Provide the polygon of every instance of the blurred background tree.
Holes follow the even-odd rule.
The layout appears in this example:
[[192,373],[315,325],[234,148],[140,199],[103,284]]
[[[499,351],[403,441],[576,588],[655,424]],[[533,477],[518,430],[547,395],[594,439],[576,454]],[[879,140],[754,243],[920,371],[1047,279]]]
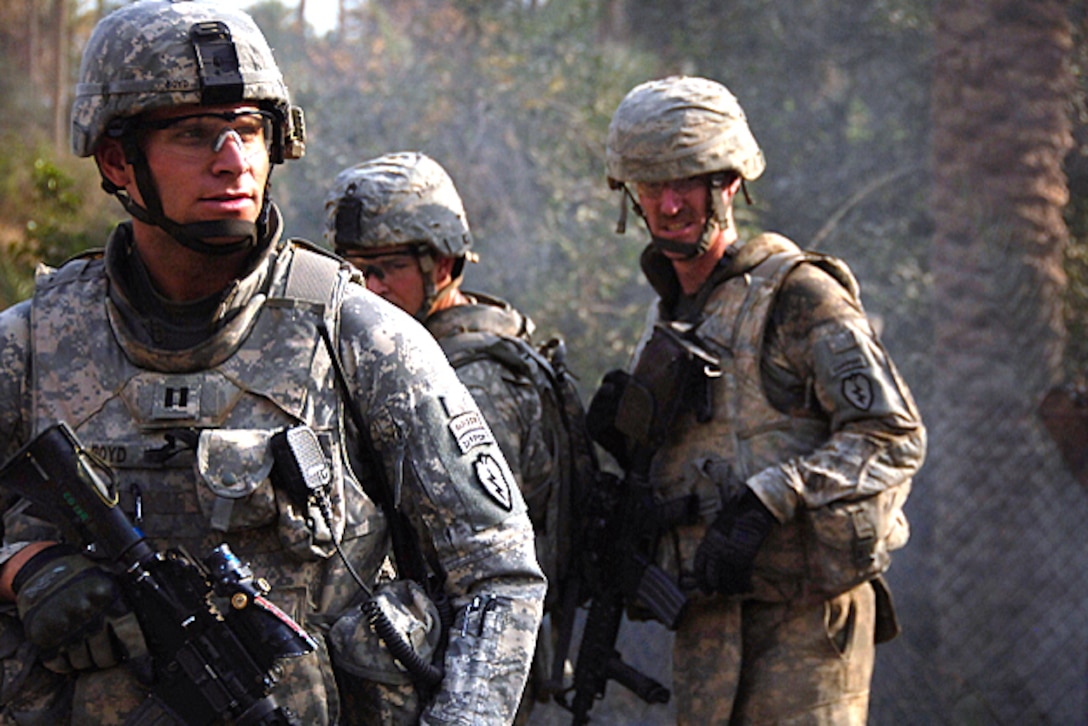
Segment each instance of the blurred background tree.
[[[465,201],[482,261],[467,272],[466,287],[502,295],[535,317],[539,340],[561,333],[587,395],[607,370],[624,364],[652,297],[636,266],[646,232],[633,218],[624,237],[614,233],[621,200],[605,185],[603,161],[607,122],[622,96],[638,82],[676,72],[720,79],[737,94],[769,162],[765,175],[750,186],[754,204],[738,210],[746,232],[770,229],[847,260],[858,275],[868,309],[939,438],[909,506],[916,537],[890,572],[907,624],[906,636],[879,650],[873,723],[911,723],[1014,722],[1086,723],[1088,664],[1088,551],[1072,523],[1088,515],[1085,489],[1076,485],[1030,417],[1041,390],[1084,375],[1088,359],[1088,25],[1084,3],[1062,0],[674,0],[338,0],[335,27],[319,34],[306,24],[304,2],[234,2],[249,8],[273,45],[295,100],[306,109],[309,139],[306,159],[276,169],[273,189],[293,235],[322,240],[325,190],[338,170],[391,150],[423,150],[448,168]],[[34,267],[101,244],[122,210],[98,190],[95,166],[68,153],[66,119],[80,51],[93,23],[122,0],[0,0],[0,143],[0,305],[28,296]],[[1079,593],[1044,611],[1014,593],[1036,593],[1059,576],[1038,561],[1066,563],[1065,590]],[[1062,521],[1037,538],[979,538],[978,532],[1030,529],[1032,515]],[[994,556],[1018,562],[1004,585],[957,577],[962,571],[986,573]],[[637,704],[593,714],[602,723],[631,723]],[[634,719],[642,724],[667,722],[668,710],[658,708]],[[656,652],[644,661],[667,677],[668,657]],[[984,401],[957,398],[983,378]],[[1005,473],[983,478],[971,473],[996,462]],[[952,636],[976,631],[992,650]],[[1060,679],[1043,675],[1046,663],[1061,663]],[[1022,500],[1001,498],[1008,491],[1037,493]],[[999,431],[988,423],[1005,418],[1018,422]],[[1001,217],[996,199],[1020,213]],[[953,592],[951,604],[936,594],[938,586]],[[976,246],[949,246],[962,236]],[[989,208],[970,206],[987,194]]]
[[[935,223],[930,259],[934,277],[934,394],[930,401],[930,496],[920,503],[926,524],[917,572],[932,573],[923,627],[932,646],[926,659],[933,672],[952,675],[941,694],[942,712],[958,723],[1083,723],[1085,716],[1083,643],[1069,650],[1068,637],[1080,638],[1088,621],[1081,609],[1063,603],[1070,583],[1088,580],[1083,538],[1074,536],[1085,513],[1084,491],[1070,475],[1038,417],[1039,403],[1063,376],[1069,347],[1063,303],[1068,277],[1062,265],[1073,244],[1063,211],[1070,197],[1065,163],[1074,147],[1070,109],[1076,94],[1070,2],[1054,0],[1025,3],[982,0],[940,0],[935,11],[935,58],[931,100],[933,171],[930,195]],[[1011,656],[1018,662],[1012,667],[995,666]],[[1000,562],[997,578],[985,562]]]
[[[600,3],[585,1],[530,3],[401,1],[364,3],[344,11],[342,24],[327,37],[307,39],[304,58],[288,61],[293,92],[306,109],[311,140],[306,163],[285,168],[286,190],[277,196],[294,214],[294,232],[317,240],[323,233],[323,197],[333,172],[391,150],[422,150],[446,166],[463,196],[482,262],[466,272],[466,288],[496,292],[534,315],[541,340],[560,332],[571,342],[572,365],[594,381],[605,368],[621,364],[634,338],[648,292],[639,281],[636,264],[639,247],[636,237],[616,238],[612,230],[618,205],[603,182],[603,139],[612,110],[629,87],[656,71],[652,57],[600,42]],[[256,13],[273,12],[275,6],[259,6]]]
[[0,304],[5,306],[30,295],[34,269],[39,262],[55,264],[88,247],[100,244],[119,215],[120,207],[112,209],[98,189],[98,175],[93,166],[75,159],[67,150],[67,121],[74,70],[73,63],[78,65],[78,49],[72,47],[71,37],[90,20],[76,14],[76,3],[68,1],[0,0],[0,15],[6,19],[0,29],[0,114],[5,119],[0,131],[0,211]]

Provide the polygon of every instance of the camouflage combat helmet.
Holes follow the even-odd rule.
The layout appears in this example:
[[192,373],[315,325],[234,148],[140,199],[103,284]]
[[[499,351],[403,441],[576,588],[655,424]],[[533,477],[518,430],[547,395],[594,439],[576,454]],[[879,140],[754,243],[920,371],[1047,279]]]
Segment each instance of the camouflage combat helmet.
[[457,287],[463,275],[465,261],[477,261],[472,249],[472,237],[462,201],[451,178],[441,165],[421,152],[396,152],[372,159],[344,170],[338,174],[326,199],[325,238],[340,255],[364,258],[376,252],[388,252],[389,248],[406,247],[419,258],[424,277],[425,291],[423,307],[414,313],[421,319],[427,315],[436,299],[447,288],[435,289],[431,274],[436,256],[457,258],[450,288]]
[[[734,95],[722,84],[705,78],[674,76],[639,84],[625,96],[614,113],[608,131],[606,151],[606,168],[610,186],[621,190],[625,200],[631,196],[625,183],[662,182],[707,174],[711,187],[719,187],[727,181],[726,173],[733,172],[745,180],[755,180],[765,169],[763,154],[749,128],[745,114]],[[713,231],[708,219],[708,227],[698,245],[678,247],[663,240],[653,240],[656,246],[676,252],[699,254],[709,246]],[[720,201],[720,193],[712,196],[714,219],[724,225],[728,213]]]
[[249,102],[273,119],[269,156],[272,164],[301,157],[304,152],[304,127],[301,109],[291,106],[286,86],[263,33],[247,14],[219,3],[202,0],[139,0],[107,15],[96,26],[84,50],[71,117],[71,144],[74,153],[82,158],[93,154],[104,137],[118,138],[125,148],[126,160],[134,166],[146,208],[140,207],[123,191],[103,182],[135,218],[165,228],[179,242],[203,252],[215,254],[235,251],[236,246],[212,247],[201,239],[216,236],[235,236],[236,229],[209,223],[195,229],[171,221],[162,214],[159,196],[136,138],[141,115],[156,109],[187,105],[216,105]]
[[471,249],[472,238],[461,198],[446,170],[430,157],[418,152],[399,152],[388,154],[362,163],[338,173],[326,202],[326,239],[339,251],[380,248],[403,245],[424,246],[437,256],[462,257]]
[[607,140],[606,163],[609,178],[618,182],[659,182],[721,171],[736,171],[744,180],[754,180],[760,176],[765,166],[763,155],[748,126],[745,114],[734,95],[722,84],[704,78],[675,76],[641,84],[630,91],[617,108],[610,123]]

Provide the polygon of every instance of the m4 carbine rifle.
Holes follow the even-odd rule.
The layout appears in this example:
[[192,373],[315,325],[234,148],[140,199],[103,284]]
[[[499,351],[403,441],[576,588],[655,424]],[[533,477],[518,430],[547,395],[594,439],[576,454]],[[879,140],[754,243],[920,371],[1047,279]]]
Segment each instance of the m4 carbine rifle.
[[[667,687],[624,662],[615,645],[625,608],[632,605],[646,611],[672,631],[679,625],[688,599],[674,580],[653,562],[661,535],[667,526],[695,517],[696,501],[689,499],[671,503],[667,508],[655,500],[648,476],[654,452],[663,444],[679,411],[693,409],[697,420],[707,420],[710,414],[707,381],[719,374],[718,359],[697,344],[675,323],[659,323],[643,351],[637,367],[628,379],[616,414],[615,427],[627,440],[625,475],[621,479],[603,472],[582,507],[585,516],[573,550],[579,559],[578,586],[566,592],[567,602],[591,600],[574,669],[573,694],[568,703],[564,693],[556,698],[573,713],[573,725],[587,724],[594,701],[604,695],[608,680],[615,680],[648,703],[667,703],[671,694]],[[561,641],[559,653],[563,657],[566,643]]]
[[616,648],[616,642],[625,609],[629,603],[647,608],[654,617],[670,629],[676,629],[686,603],[686,597],[668,575],[650,560],[661,530],[644,473],[631,469],[622,479],[603,473],[587,507],[586,523],[581,532],[582,575],[579,588],[590,601],[575,663],[572,695],[559,694],[556,699],[573,714],[572,724],[579,726],[589,721],[589,712],[597,699],[603,697],[609,680],[614,680],[630,690],[647,703],[666,703],[671,695],[667,687],[625,662]]
[[283,658],[304,655],[317,647],[307,632],[267,599],[269,588],[222,543],[200,563],[180,549],[157,551],[117,505],[116,493],[99,473],[108,471],[83,449],[71,428],[60,422],[34,438],[0,469],[0,485],[40,508],[75,543],[119,565],[118,579],[127,602],[135,612],[148,647],[151,662],[150,689],[162,710],[184,725],[231,723],[241,726],[278,726],[298,723],[290,713],[278,705],[270,692],[276,677],[276,663]]

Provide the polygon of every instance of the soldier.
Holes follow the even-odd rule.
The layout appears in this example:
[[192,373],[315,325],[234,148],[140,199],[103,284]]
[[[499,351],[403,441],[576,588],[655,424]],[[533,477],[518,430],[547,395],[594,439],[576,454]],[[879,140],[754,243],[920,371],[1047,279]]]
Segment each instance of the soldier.
[[[57,421],[66,421],[88,451],[101,452],[122,507],[155,545],[204,554],[223,541],[272,584],[270,599],[314,636],[315,651],[283,661],[272,696],[294,724],[362,723],[499,724],[512,720],[527,676],[545,592],[525,505],[491,432],[431,336],[405,313],[366,291],[356,270],[307,243],[281,238],[281,216],[268,196],[271,166],[303,155],[302,111],[293,106],[267,42],[248,14],[207,1],[142,0],[119,9],[98,23],[85,49],[72,115],[72,146],[78,157],[94,156],[104,184],[133,218],[117,226],[103,250],[90,252],[38,277],[34,296],[0,314],[0,444],[7,455]],[[8,509],[0,560],[0,597],[12,602],[2,615],[3,723],[158,723],[167,710],[135,674],[147,639],[117,588],[117,573],[93,552],[58,543],[55,528],[21,503]],[[456,617],[437,647],[445,676],[428,692],[416,690],[361,616],[362,586],[377,590],[401,518],[419,551],[440,577]],[[313,432],[315,459],[332,474],[321,486],[323,509],[286,487],[276,437],[301,430]],[[250,723],[285,723],[249,715]]]
[[[866,721],[875,644],[897,631],[883,577],[890,551],[905,544],[908,527],[901,508],[925,451],[924,429],[911,396],[865,316],[853,276],[840,260],[801,250],[787,238],[771,233],[741,240],[733,215],[733,197],[764,170],[764,159],[735,97],[718,82],[692,77],[671,77],[638,85],[620,102],[609,127],[606,162],[610,185],[632,201],[652,236],[640,264],[658,297],[629,370],[607,373],[589,408],[591,431],[623,462],[639,450],[654,449],[647,476],[668,528],[658,547],[658,562],[688,590],[690,601],[675,638],[673,678],[680,724],[861,724]],[[654,412],[647,420],[633,420],[632,412]]]
[[[571,463],[561,461],[565,438],[548,362],[530,345],[534,323],[504,300],[461,288],[466,262],[476,262],[470,229],[460,196],[443,166],[418,151],[387,154],[340,171],[326,200],[325,238],[336,251],[364,271],[367,288],[415,316],[436,338],[492,428],[526,500],[536,536],[538,557],[550,583],[559,583],[560,543],[568,540],[560,531],[562,480]],[[545,697],[547,638],[542,638],[517,723],[525,723],[535,698]],[[551,612],[557,589],[550,589],[545,611]]]

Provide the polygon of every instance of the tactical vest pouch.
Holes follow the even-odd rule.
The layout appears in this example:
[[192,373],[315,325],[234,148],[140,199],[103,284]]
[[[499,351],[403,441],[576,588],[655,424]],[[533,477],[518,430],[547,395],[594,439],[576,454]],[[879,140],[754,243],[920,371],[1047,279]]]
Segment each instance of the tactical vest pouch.
[[200,433],[197,447],[196,468],[203,486],[197,486],[198,503],[213,530],[224,532],[244,530],[275,523],[277,514],[275,493],[269,479],[273,463],[268,442],[273,432],[265,430],[206,429]]
[[860,500],[833,503],[817,508],[804,510],[800,518],[805,532],[806,565],[811,589],[818,594],[830,597],[844,592],[883,573],[890,564],[890,553],[904,546],[909,538],[909,526],[902,509],[910,490],[910,481]]
[[694,410],[697,420],[706,422],[714,415],[709,403],[708,382],[721,374],[718,357],[684,335],[684,331],[676,323],[660,322],[655,325],[650,338],[644,347],[635,368],[620,400],[616,418],[616,426],[635,446],[656,449],[663,444],[677,415],[688,406]]
[[[334,664],[348,673],[367,680],[385,684],[406,684],[412,682],[412,675],[397,660],[372,626],[363,608],[355,606],[336,621],[328,634]],[[420,659],[428,663],[437,655],[442,630],[438,608],[417,582],[406,579],[398,579],[381,585],[373,600]]]
[[276,430],[257,429],[253,430],[208,429],[201,432],[197,447],[196,466],[202,485],[197,487],[197,496],[200,508],[213,530],[225,532],[241,531],[266,526],[275,526],[279,540],[285,550],[302,562],[328,558],[334,552],[332,527],[342,529],[342,481],[334,471],[329,489],[334,521],[329,523],[315,505],[300,504],[291,493],[278,491],[273,482],[275,459],[271,442]]

